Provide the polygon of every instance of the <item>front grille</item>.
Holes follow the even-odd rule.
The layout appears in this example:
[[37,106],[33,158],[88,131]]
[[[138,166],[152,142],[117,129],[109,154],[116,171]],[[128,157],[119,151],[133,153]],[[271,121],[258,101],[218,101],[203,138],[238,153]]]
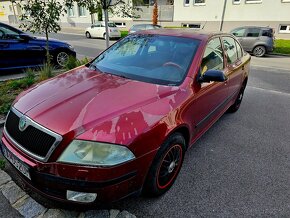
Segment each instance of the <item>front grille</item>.
[[15,141],[23,148],[27,151],[43,158],[47,155],[49,151],[54,144],[56,140],[56,138],[31,125],[27,126],[27,127],[24,131],[20,131],[18,125],[19,127],[19,121],[20,117],[18,116],[11,110],[7,118],[5,126],[7,132],[14,141]]

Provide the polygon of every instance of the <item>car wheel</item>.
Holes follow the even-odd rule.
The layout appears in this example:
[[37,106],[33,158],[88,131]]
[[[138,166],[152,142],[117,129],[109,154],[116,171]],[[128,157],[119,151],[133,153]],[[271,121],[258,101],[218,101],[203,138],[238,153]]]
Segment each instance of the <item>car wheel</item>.
[[237,112],[240,107],[244,94],[244,91],[246,87],[246,82],[244,82],[235,101],[233,105],[229,108],[227,112],[232,113]]
[[262,57],[266,54],[266,50],[265,46],[256,46],[253,50],[253,52],[254,56],[258,57]]
[[86,34],[86,38],[91,38],[91,34],[88,32],[86,32],[85,36]]
[[59,51],[61,52],[58,52],[55,56],[54,60],[57,66],[59,66],[64,67],[67,62],[69,58],[69,54],[68,53],[64,51]]
[[179,172],[182,165],[186,148],[185,144],[185,140],[181,133],[175,133],[168,138],[162,145],[156,155],[150,168],[143,187],[143,194],[146,196],[158,196],[164,194],[173,184]]
[[107,36],[105,32],[103,35],[103,39],[106,40]]

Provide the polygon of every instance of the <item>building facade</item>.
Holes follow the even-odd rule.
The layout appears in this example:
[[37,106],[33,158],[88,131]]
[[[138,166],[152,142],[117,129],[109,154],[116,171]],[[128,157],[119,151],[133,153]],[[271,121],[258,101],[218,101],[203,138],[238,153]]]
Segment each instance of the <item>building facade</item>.
[[[234,28],[242,26],[267,26],[272,27],[275,31],[276,38],[290,38],[290,0],[157,0],[159,12],[159,22],[162,26],[187,27],[195,29],[204,29],[210,31],[229,31]],[[111,14],[109,14],[109,19],[117,24],[121,28],[129,29],[134,24],[151,22],[154,0],[144,0],[136,6],[140,10],[136,11],[137,18],[125,18]],[[67,14],[59,20],[63,26],[78,27],[83,28],[89,26],[93,20],[97,20],[97,14],[91,16],[88,10],[75,4],[72,8],[69,8]],[[22,13],[17,1],[12,7],[12,2],[0,0],[0,22],[12,23],[16,22],[17,17]]]

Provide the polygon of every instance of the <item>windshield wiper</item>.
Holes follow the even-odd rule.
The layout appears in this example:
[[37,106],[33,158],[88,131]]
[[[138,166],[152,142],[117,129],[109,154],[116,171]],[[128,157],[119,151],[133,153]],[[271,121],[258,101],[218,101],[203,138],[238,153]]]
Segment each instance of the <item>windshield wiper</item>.
[[90,63],[89,68],[94,70],[97,71],[101,71],[99,72],[111,75],[116,76],[127,79],[131,79],[125,76],[126,75],[115,74],[108,72],[100,70],[95,64],[91,64]]
[[92,64],[89,65],[89,69],[93,69],[93,70],[102,72],[102,73],[104,72],[100,70],[97,66],[92,63]]

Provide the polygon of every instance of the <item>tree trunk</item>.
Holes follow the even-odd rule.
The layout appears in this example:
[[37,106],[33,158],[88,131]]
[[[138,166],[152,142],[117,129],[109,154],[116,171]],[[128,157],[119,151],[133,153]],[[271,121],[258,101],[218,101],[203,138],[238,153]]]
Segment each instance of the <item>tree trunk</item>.
[[49,49],[49,40],[48,33],[47,29],[45,29],[46,43],[46,54],[47,64],[50,66],[51,63]]
[[158,21],[158,8],[157,1],[155,1],[153,8],[153,12],[152,23],[153,25],[157,25]]
[[106,36],[106,46],[108,49],[109,45],[109,35],[108,20],[108,8],[106,8],[105,10],[104,8],[105,16],[105,22]]

